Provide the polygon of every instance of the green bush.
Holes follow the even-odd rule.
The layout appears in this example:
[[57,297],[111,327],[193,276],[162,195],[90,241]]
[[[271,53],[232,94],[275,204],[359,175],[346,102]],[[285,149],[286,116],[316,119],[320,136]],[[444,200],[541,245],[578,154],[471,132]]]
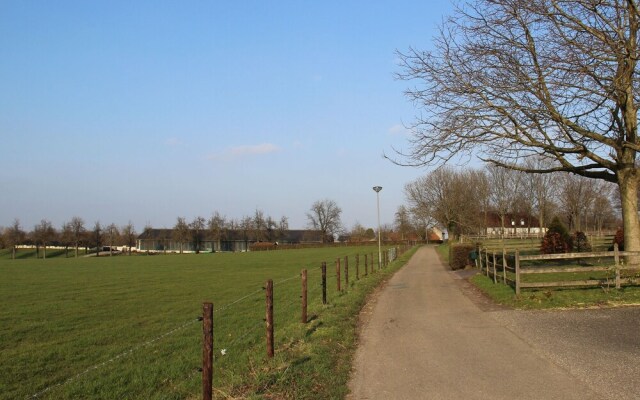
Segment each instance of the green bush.
[[470,256],[470,252],[476,251],[476,247],[472,244],[451,244],[450,247],[449,260],[449,264],[452,270],[464,269],[467,265],[471,265],[472,263]]
[[612,245],[610,250],[613,250],[613,244],[618,244],[618,250],[620,251],[624,251],[624,232],[622,228],[619,228],[616,232],[616,233],[614,237]]
[[554,217],[550,224],[541,244],[540,251],[543,254],[550,254],[571,252],[573,245],[573,241],[567,230],[557,217]]
[[592,248],[585,233],[579,231],[574,234],[572,238],[574,251],[579,252],[591,252]]

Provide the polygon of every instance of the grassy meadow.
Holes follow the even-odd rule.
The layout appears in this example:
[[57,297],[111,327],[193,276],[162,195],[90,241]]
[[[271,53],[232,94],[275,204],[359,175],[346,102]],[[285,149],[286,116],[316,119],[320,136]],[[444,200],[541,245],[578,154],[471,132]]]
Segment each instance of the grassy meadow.
[[[412,251],[407,253],[389,267],[355,281],[355,254],[360,254],[360,271],[363,276],[364,254],[375,254],[377,249],[371,246],[262,252],[185,255],[125,256],[93,258],[69,258],[0,260],[0,395],[0,399],[32,398],[55,399],[97,398],[104,399],[198,399],[201,395],[202,323],[198,321],[204,301],[213,301],[214,307],[214,394],[217,398],[342,398],[345,394],[356,336],[357,315],[367,296],[383,279],[405,263]],[[267,359],[264,332],[265,294],[262,288],[269,277],[274,280],[275,359]],[[309,276],[309,324],[300,324],[300,270],[307,267]],[[336,291],[335,258],[349,256],[350,285],[340,293]],[[327,261],[328,305],[322,305],[320,264]]]

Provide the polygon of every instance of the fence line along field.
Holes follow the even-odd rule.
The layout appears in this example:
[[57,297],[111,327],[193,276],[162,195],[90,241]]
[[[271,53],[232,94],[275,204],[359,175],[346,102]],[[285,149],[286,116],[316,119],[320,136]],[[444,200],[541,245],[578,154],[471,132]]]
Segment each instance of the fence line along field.
[[[125,257],[33,259],[0,261],[0,364],[0,399],[31,398],[71,399],[76,398],[126,398],[171,399],[198,398],[201,389],[202,323],[198,321],[204,300],[214,302],[214,390],[217,398],[242,397],[249,393],[268,393],[276,378],[286,382],[293,368],[281,350],[303,354],[307,339],[314,335],[330,341],[342,334],[321,318],[342,302],[348,302],[352,292],[376,282],[371,271],[371,259],[378,257],[369,246],[248,253],[219,253],[215,254]],[[265,295],[262,287],[267,279],[274,279],[274,294],[276,357],[265,367],[264,330]],[[300,324],[300,273],[301,269],[308,269],[310,323]],[[335,260],[347,256],[350,260],[351,276],[349,285],[338,292],[335,283]],[[322,305],[320,265],[327,261],[329,277],[327,288],[328,304]],[[301,385],[319,385],[311,378],[296,383],[283,396],[293,398]],[[326,363],[331,354],[323,354],[313,361],[306,356],[294,361],[298,363],[315,362]],[[355,280],[355,254],[360,258],[360,280]],[[364,254],[369,255],[369,281],[364,275]]]

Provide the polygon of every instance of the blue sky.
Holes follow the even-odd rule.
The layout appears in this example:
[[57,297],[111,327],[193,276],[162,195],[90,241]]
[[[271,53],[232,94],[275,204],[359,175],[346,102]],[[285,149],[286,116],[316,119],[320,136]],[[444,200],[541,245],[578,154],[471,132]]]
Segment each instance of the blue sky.
[[46,217],[57,227],[77,214],[90,226],[96,221],[125,225],[130,219],[140,232],[147,222],[155,227],[172,227],[177,217],[210,216],[215,209],[229,218],[239,218],[260,209],[277,219],[287,215],[291,228],[306,228],[306,214],[314,201],[329,198],[343,209],[343,224],[350,229],[356,221],[370,228],[376,224],[375,184],[384,186],[380,196],[382,223],[392,223],[395,209],[404,202],[403,186],[428,171],[396,166],[381,156],[406,145],[407,135],[401,125],[411,121],[417,110],[402,94],[408,83],[393,79],[398,69],[395,51],[413,47],[428,48],[442,18],[453,10],[448,0],[429,1],[228,1],[150,2],[140,1],[76,2],[0,1],[0,226],[9,226],[16,217],[27,230]]

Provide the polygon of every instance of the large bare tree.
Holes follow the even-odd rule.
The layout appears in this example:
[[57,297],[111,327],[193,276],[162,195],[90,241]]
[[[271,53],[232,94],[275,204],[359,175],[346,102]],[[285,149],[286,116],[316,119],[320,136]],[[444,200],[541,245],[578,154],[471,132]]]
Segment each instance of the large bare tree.
[[328,199],[323,200],[319,200],[313,203],[309,211],[306,215],[309,222],[309,226],[323,233],[323,242],[333,242],[335,235],[342,231],[341,215],[342,211],[335,201]]
[[[453,15],[445,21],[431,51],[410,50],[400,56],[404,66],[399,77],[416,82],[406,93],[422,110],[413,127],[414,136],[400,163],[419,165],[439,163],[460,155],[480,154],[482,159],[500,166],[537,173],[562,171],[615,183],[619,186],[624,227],[625,249],[640,251],[640,225],[637,212],[639,171],[637,157],[640,146],[637,129],[637,114],[640,91],[638,72],[640,17],[637,0],[478,0],[461,4]],[[551,158],[554,164],[541,169],[525,167],[521,161],[541,155]]]
[[405,186],[405,193],[411,212],[421,219],[435,221],[442,227],[446,229],[450,238],[455,239],[459,234],[475,232],[482,225],[481,218],[481,202],[470,199],[470,194],[475,193],[476,175],[472,170],[457,170],[450,167],[444,166],[410,183]]

